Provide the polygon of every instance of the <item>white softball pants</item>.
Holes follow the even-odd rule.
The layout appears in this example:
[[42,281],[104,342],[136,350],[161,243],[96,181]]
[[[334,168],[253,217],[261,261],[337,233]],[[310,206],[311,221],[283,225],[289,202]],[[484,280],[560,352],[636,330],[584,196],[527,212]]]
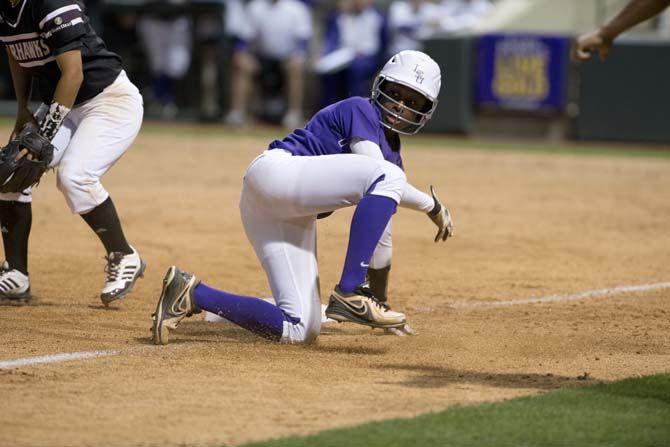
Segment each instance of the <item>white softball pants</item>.
[[316,218],[318,214],[357,204],[366,193],[388,197],[399,203],[405,188],[406,178],[402,170],[389,162],[355,154],[344,154],[320,156],[293,156],[285,151],[276,149],[266,151],[252,162],[244,177],[240,203],[241,216],[245,231],[266,273],[276,305],[289,315],[300,320],[296,325],[285,321],[282,341],[294,343],[311,342],[319,335],[321,323],[321,306],[316,243]]
[[[106,200],[109,195],[99,180],[125,152],[135,139],[141,126],[143,115],[143,105],[142,98],[138,90],[130,81],[123,70],[114,82],[94,98],[72,109],[51,142],[55,147],[54,159],[49,167],[56,167],[58,188],[63,193],[72,213],[85,214]],[[20,193],[0,193],[0,200],[18,201],[26,203],[33,201],[30,189]],[[36,113],[38,122],[47,111],[47,106],[43,105]]]

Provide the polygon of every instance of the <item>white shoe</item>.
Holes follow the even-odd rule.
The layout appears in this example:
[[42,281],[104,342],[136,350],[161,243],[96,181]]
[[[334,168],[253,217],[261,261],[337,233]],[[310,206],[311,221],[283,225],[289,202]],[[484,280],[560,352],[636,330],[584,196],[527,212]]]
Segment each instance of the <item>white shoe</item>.
[[173,102],[162,105],[161,110],[161,119],[170,120],[172,120],[176,118],[179,113],[179,109],[175,103],[174,104]]
[[32,297],[30,289],[30,284],[28,276],[15,269],[9,269],[4,262],[0,271],[0,301],[11,303],[19,303],[27,301]]
[[113,252],[106,256],[107,264],[105,268],[106,276],[105,283],[100,296],[104,306],[123,297],[131,291],[138,278],[142,277],[146,267],[145,263],[140,257],[137,251],[131,247],[134,253],[128,254],[124,254],[120,252]]
[[303,126],[305,122],[304,118],[299,111],[288,111],[282,120],[282,125],[285,129],[292,130],[299,128]]
[[240,127],[246,125],[246,118],[243,112],[234,110],[230,110],[224,119],[224,125],[232,127]]

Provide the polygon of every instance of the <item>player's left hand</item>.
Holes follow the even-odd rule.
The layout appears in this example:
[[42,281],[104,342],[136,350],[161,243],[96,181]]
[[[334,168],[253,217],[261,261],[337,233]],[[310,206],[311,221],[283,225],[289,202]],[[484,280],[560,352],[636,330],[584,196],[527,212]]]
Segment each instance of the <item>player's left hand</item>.
[[0,192],[7,193],[18,193],[38,183],[41,177],[46,171],[53,157],[54,147],[49,140],[33,130],[30,126],[26,126],[17,138],[4,147],[0,149]]
[[573,57],[578,61],[583,61],[591,58],[592,52],[598,51],[601,60],[604,61],[608,56],[610,52],[612,44],[612,40],[605,37],[600,29],[599,29],[577,37],[575,45]]
[[431,194],[434,201],[434,206],[432,210],[427,213],[429,217],[435,224],[438,228],[438,231],[435,237],[434,241],[437,242],[440,240],[444,241],[453,236],[453,225],[450,213],[447,207],[441,203],[436,194],[435,188],[431,184],[430,188]]

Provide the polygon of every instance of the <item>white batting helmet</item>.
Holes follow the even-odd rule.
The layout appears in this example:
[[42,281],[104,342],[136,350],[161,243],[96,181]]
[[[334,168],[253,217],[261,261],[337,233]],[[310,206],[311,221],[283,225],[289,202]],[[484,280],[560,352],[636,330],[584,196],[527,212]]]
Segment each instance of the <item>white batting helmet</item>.
[[[418,132],[432,116],[436,108],[441,84],[441,71],[439,66],[433,59],[423,52],[411,50],[405,50],[394,55],[384,66],[375,79],[372,90],[372,98],[374,102],[382,111],[382,125],[396,132],[408,135],[412,135]],[[401,104],[382,91],[382,87],[385,82],[390,82],[400,84],[412,89],[426,97],[429,102],[429,108],[422,110],[416,110],[404,105],[401,107],[409,110],[415,114],[416,120],[409,120],[401,116],[384,105],[390,103]],[[389,116],[396,117],[395,124],[389,124],[385,119]],[[402,122],[402,128],[395,127]]]

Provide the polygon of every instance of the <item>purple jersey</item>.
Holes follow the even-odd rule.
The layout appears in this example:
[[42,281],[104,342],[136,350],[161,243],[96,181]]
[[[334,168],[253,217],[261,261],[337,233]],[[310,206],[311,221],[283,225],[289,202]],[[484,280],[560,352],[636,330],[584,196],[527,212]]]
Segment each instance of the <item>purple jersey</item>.
[[305,128],[297,129],[282,140],[275,140],[270,144],[269,149],[284,149],[297,156],[313,156],[351,153],[350,144],[352,139],[356,138],[373,142],[379,146],[383,155],[384,159],[402,168],[402,162],[399,138],[395,138],[393,149],[385,137],[384,128],[381,123],[381,114],[368,98],[358,97],[352,97],[329,106],[319,111],[308,123]]

